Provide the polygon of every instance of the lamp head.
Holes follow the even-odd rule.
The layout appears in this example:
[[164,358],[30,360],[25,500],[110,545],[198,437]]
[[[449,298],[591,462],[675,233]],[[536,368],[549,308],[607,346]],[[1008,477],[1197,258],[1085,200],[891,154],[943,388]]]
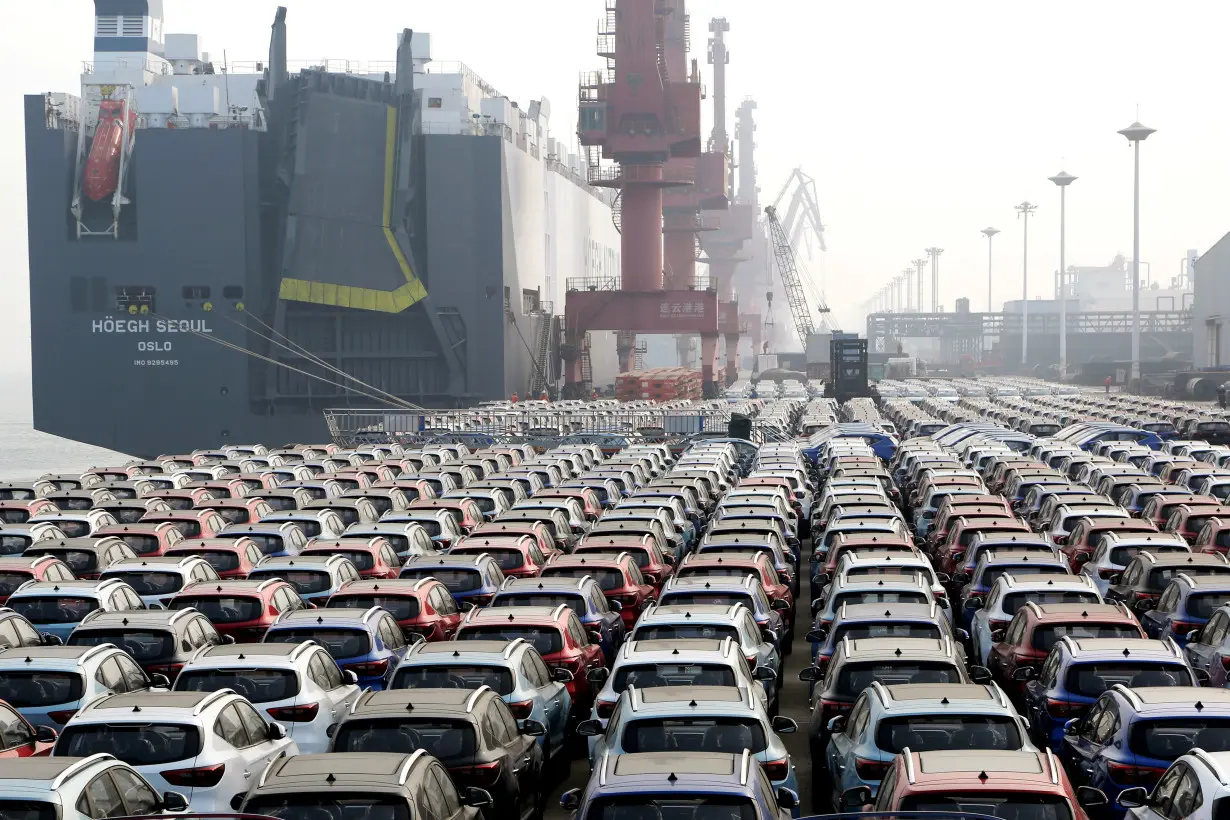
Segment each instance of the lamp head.
[[1134,122],[1133,124],[1126,128],[1117,132],[1126,137],[1132,143],[1143,141],[1157,130],[1145,126],[1138,122]]
[[1078,178],[1069,174],[1065,171],[1061,171],[1057,175],[1047,178],[1052,182],[1058,186],[1065,187],[1069,185]]
[[1000,230],[993,227],[989,227],[982,230],[981,233],[988,237],[989,240],[991,238],[1000,232]]

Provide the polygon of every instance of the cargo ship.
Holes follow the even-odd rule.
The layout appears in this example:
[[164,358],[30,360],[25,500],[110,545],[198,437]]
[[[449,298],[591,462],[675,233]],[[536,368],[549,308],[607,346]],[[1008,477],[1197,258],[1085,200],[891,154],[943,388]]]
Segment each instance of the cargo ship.
[[[136,455],[185,452],[201,441],[321,441],[327,434],[321,410],[342,407],[461,407],[546,390],[559,381],[560,316],[568,277],[618,278],[621,242],[612,217],[613,193],[586,184],[585,158],[551,135],[550,101],[513,102],[463,64],[434,62],[429,33],[387,32],[397,45],[395,62],[292,64],[293,20],[280,8],[271,28],[269,56],[260,62],[223,64],[206,53],[198,35],[165,33],[163,0],[95,0],[94,56],[83,68],[80,92],[26,95],[25,114],[34,425],[40,431]],[[594,334],[586,365],[594,385],[613,384],[618,369],[614,332]]]

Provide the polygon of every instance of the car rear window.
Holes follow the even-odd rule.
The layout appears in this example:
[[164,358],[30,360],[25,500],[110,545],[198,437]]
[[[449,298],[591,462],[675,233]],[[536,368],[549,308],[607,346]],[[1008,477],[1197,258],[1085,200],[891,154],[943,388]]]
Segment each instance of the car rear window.
[[[200,537],[202,529],[199,521],[187,519],[176,519],[169,522],[176,529],[186,538],[191,538]],[[153,536],[141,536],[149,538]]]
[[1224,575],[1230,574],[1230,566],[1218,566],[1214,565],[1192,566],[1180,565],[1178,566],[1154,569],[1148,574],[1147,585],[1148,590],[1161,592],[1175,576],[1182,572],[1191,576]]
[[113,644],[129,653],[135,659],[142,662],[152,661],[172,656],[177,648],[174,634],[168,631],[141,629],[77,629],[71,634],[67,643],[73,646],[95,646],[105,644]]
[[429,718],[393,718],[344,721],[338,729],[331,752],[373,752],[407,754],[422,749],[448,766],[472,757],[477,750],[477,738],[474,726],[466,721],[452,721]]
[[559,628],[509,624],[499,625],[467,626],[460,630],[457,636],[458,640],[500,640],[511,641],[522,637],[531,644],[540,654],[545,655],[562,651],[563,647],[563,634]]
[[[283,552],[283,539],[281,535],[246,533],[243,535],[252,539],[263,555],[274,555]],[[309,537],[313,537],[313,535],[301,520],[294,522],[301,526],[305,534]],[[316,524],[317,530],[317,535],[319,532],[319,524]]]
[[646,818],[659,818],[675,820],[756,820],[764,816],[750,798],[716,794],[683,794],[675,793],[653,794],[640,793],[599,798],[592,803],[583,820],[642,820]]
[[104,578],[116,578],[128,584],[140,595],[163,595],[172,594],[183,587],[183,578],[179,573],[169,572],[139,571],[104,572]]
[[261,617],[264,608],[262,598],[253,596],[178,596],[169,603],[169,608],[176,609],[194,608],[203,614],[214,624],[231,624],[255,620]]
[[852,698],[871,686],[872,682],[879,682],[887,686],[912,683],[963,683],[960,671],[952,663],[916,661],[881,661],[877,662],[852,662],[842,664],[834,689],[834,693]]
[[1023,744],[1019,724],[1012,717],[995,715],[952,715],[919,714],[882,719],[876,728],[876,745],[882,750],[896,755],[907,746],[912,752],[955,749],[986,750],[1020,750]]
[[451,593],[466,592],[480,589],[483,584],[482,573],[476,568],[421,567],[402,570],[399,577],[416,579],[425,578],[435,578],[445,585]]
[[421,612],[421,607],[418,598],[412,595],[345,594],[347,595],[335,595],[329,599],[328,608],[347,608],[368,609],[374,606],[387,610],[396,620],[401,621],[417,618]]
[[249,574],[249,579],[253,580],[279,578],[294,586],[299,593],[308,594],[324,592],[330,589],[332,585],[332,578],[328,571],[299,569],[295,570],[279,569],[258,569]]
[[1032,601],[1039,604],[1064,603],[1099,603],[1100,599],[1096,593],[1092,591],[1069,590],[1057,591],[1034,590],[1010,593],[1003,596],[1001,603],[1003,611],[1009,615],[1013,615],[1028,602]]
[[0,699],[16,708],[37,707],[67,703],[78,700],[84,692],[84,684],[81,676],[73,673],[35,670],[0,670]]
[[931,603],[929,597],[924,591],[888,591],[862,590],[843,593],[834,597],[832,605],[834,613],[839,611],[842,605],[847,604],[853,605],[867,603],[890,603],[923,604]]
[[21,555],[32,542],[33,538],[22,535],[0,534],[0,555]]
[[511,694],[514,688],[514,679],[511,671],[505,667],[463,664],[402,667],[396,671],[391,689],[439,688],[456,688],[475,689],[485,685],[501,695]]
[[0,573],[0,596],[6,596],[10,595],[22,584],[32,579],[33,575],[29,572],[12,571]]
[[281,820],[321,820],[326,817],[336,820],[352,820],[358,818],[365,820],[410,820],[409,802],[402,795],[380,795],[324,791],[256,796],[243,807],[246,813],[275,817]]
[[437,519],[433,518],[416,518],[412,521],[422,526],[427,532],[427,534],[433,538],[440,535],[442,531],[441,525]]
[[476,554],[486,553],[491,556],[502,570],[514,570],[522,568],[525,564],[525,555],[519,550],[512,548],[471,548],[467,549],[458,549],[451,551],[456,554]]
[[33,624],[46,624],[77,623],[84,619],[86,615],[99,608],[98,601],[92,598],[84,598],[61,596],[50,597],[38,596],[11,598],[6,605],[25,617]]
[[212,566],[218,573],[239,569],[240,562],[237,552],[205,550],[198,551],[175,550],[174,555],[192,555],[200,557]]
[[146,724],[89,723],[69,726],[64,729],[57,744],[65,756],[84,757],[99,753],[111,754],[134,766],[162,764],[195,759],[203,747],[198,729],[194,726],[175,724],[152,723]]
[[1205,718],[1190,717],[1138,721],[1130,728],[1129,745],[1134,754],[1171,761],[1197,747],[1207,752],[1221,752],[1230,751],[1230,719],[1213,717]]
[[249,522],[249,513],[247,509],[232,507],[211,508],[229,524],[243,524]]
[[670,718],[638,720],[627,723],[622,738],[622,751],[631,753],[672,752],[686,753],[701,752],[734,753],[747,749],[756,755],[767,748],[766,736],[761,722],[754,717],[722,717]]
[[58,820],[59,814],[58,807],[51,803],[34,800],[20,800],[9,799],[0,801],[0,820]]
[[632,639],[637,641],[650,640],[702,639],[719,640],[729,637],[737,643],[741,641],[739,631],[734,625],[714,624],[657,624],[637,627]]
[[1038,575],[1070,575],[1067,566],[1056,565],[1021,563],[1022,564],[997,566],[985,569],[982,576],[982,583],[988,588],[994,584],[996,580],[1008,573]]
[[291,698],[299,694],[300,686],[295,671],[280,669],[237,668],[215,669],[189,669],[182,671],[175,682],[174,690],[209,692],[229,688],[254,703],[272,702]]
[[1190,595],[1187,599],[1186,606],[1187,614],[1193,617],[1204,619],[1210,618],[1216,609],[1230,600],[1230,592],[1224,592],[1202,593]]
[[271,629],[266,633],[265,642],[298,644],[304,641],[314,641],[324,647],[334,659],[352,658],[370,652],[372,647],[372,637],[365,629],[334,628],[326,627],[305,627],[303,628],[279,628]]
[[645,664],[623,665],[613,675],[612,686],[615,692],[624,692],[629,685],[639,688],[650,688],[666,686],[737,686],[735,672],[731,667],[719,664]]
[[1031,641],[1033,648],[1049,653],[1061,637],[1071,637],[1076,639],[1091,638],[1141,638],[1139,629],[1133,626],[1124,624],[1105,624],[1079,623],[1077,624],[1051,624],[1041,625],[1035,628]]
[[673,592],[662,595],[661,604],[665,606],[710,605],[726,605],[741,604],[756,612],[755,600],[752,595],[736,592],[710,591],[700,591],[690,592]]
[[582,595],[564,592],[558,593],[547,593],[506,594],[498,594],[493,601],[493,607],[515,607],[538,606],[554,607],[564,603],[579,616],[587,615],[586,600]]
[[579,578],[586,576],[592,577],[596,580],[603,591],[608,591],[620,589],[626,585],[623,574],[620,570],[611,568],[585,567],[548,567],[541,573],[541,577],[556,577]]
[[318,556],[339,555],[346,558],[352,562],[359,571],[371,570],[375,564],[375,559],[372,552],[360,549],[352,550],[330,548],[326,551],[304,551],[304,555],[314,555]]
[[940,639],[942,635],[940,627],[936,624],[923,622],[903,623],[868,622],[844,623],[839,622],[835,628],[834,642],[838,643],[846,637],[855,640],[867,638],[911,638]]
[[[1187,547],[1176,545],[1162,545],[1137,546],[1125,546],[1113,548],[1108,555],[1108,560],[1114,565],[1125,566],[1141,551],[1146,550],[1154,554],[1184,552],[1190,551]],[[1225,532],[1230,535],[1230,529]]]
[[921,793],[904,796],[897,808],[902,811],[914,811],[937,812],[951,816],[954,812],[967,813],[1002,818],[1006,820],[1072,820],[1072,811],[1065,797],[1058,795],[1016,792],[999,793],[991,792],[979,792],[970,794]]
[[1111,661],[1107,662],[1077,664],[1069,668],[1066,678],[1066,688],[1077,694],[1088,697],[1097,697],[1117,683],[1131,687],[1150,686],[1195,686],[1185,666],[1174,664],[1162,664],[1127,661]]
[[86,550],[55,550],[48,548],[32,547],[23,554],[29,557],[44,555],[50,555],[58,558],[66,564],[76,574],[88,573],[97,569],[97,557],[94,552]]

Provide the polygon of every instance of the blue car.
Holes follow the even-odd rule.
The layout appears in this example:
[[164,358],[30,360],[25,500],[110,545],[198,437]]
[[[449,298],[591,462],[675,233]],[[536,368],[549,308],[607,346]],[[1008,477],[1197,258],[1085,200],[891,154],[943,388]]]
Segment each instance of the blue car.
[[1222,575],[1196,576],[1181,572],[1174,576],[1157,601],[1156,607],[1142,613],[1138,618],[1146,633],[1153,638],[1171,638],[1181,647],[1186,645],[1189,634],[1203,627],[1218,607],[1230,599],[1230,577]]
[[768,780],[760,774],[761,765],[748,750],[738,754],[700,752],[683,755],[673,752],[656,752],[623,755],[609,754],[599,760],[586,788],[568,790],[561,797],[561,806],[576,818],[617,817],[621,818],[716,817],[744,820],[789,820],[799,801],[797,793],[787,788],[770,789]]
[[555,576],[548,578],[511,578],[504,581],[491,603],[492,607],[535,606],[554,606],[565,604],[574,611],[587,631],[599,633],[599,643],[608,662],[612,660],[625,638],[626,628],[620,613],[622,606],[617,602],[608,602],[598,582],[591,577],[573,578]]
[[98,646],[52,646],[11,648],[0,651],[0,699],[19,711],[32,725],[61,729],[83,704],[104,695],[145,691],[157,686],[164,691],[170,684],[162,674],[150,678],[127,652],[109,643]]
[[145,606],[137,592],[128,584],[116,579],[103,580],[43,581],[29,581],[20,586],[8,599],[7,606],[23,616],[41,632],[66,641],[71,631],[93,611],[144,610]]
[[499,694],[518,721],[530,719],[542,723],[548,731],[539,738],[545,761],[566,771],[570,766],[570,752],[567,742],[567,725],[573,705],[566,684],[574,680],[569,669],[548,667],[537,650],[524,637],[510,641],[476,640],[418,643],[411,647],[394,673],[391,689],[430,688],[459,688],[474,689],[486,685]]
[[444,554],[411,556],[402,567],[398,577],[412,579],[435,578],[446,586],[459,608],[488,605],[506,579],[495,557],[485,554]]
[[342,609],[295,610],[285,613],[265,632],[264,643],[297,643],[310,640],[324,647],[343,670],[352,672],[357,676],[359,686],[379,691],[387,687],[398,664],[410,645],[398,623],[389,612],[379,607],[365,609]]
[[1197,747],[1212,752],[1230,750],[1230,691],[1223,689],[1176,687],[1155,687],[1133,688],[1117,685],[1100,696],[1084,719],[1069,719],[1058,753],[1076,786],[1086,785],[1101,789],[1109,799],[1108,813],[1114,818],[1122,818],[1126,811],[1116,803],[1119,793],[1125,789],[1141,786],[1151,791],[1163,773],[1178,757]]
[[233,524],[224,528],[216,537],[228,539],[234,539],[246,537],[253,539],[263,555],[267,557],[285,557],[298,555],[302,548],[307,544],[308,538],[303,528],[297,523],[290,521],[277,522],[263,522],[251,524]]
[[1031,735],[1036,745],[1058,750],[1064,740],[1067,724],[1071,719],[1084,717],[1097,699],[1117,683],[1132,687],[1151,686],[1196,686],[1196,677],[1178,646],[1171,641],[1111,638],[1079,639],[1064,636],[1056,644],[1039,672],[1027,666],[1014,672],[1015,679],[1025,681],[1022,713],[1030,722]]
[[945,612],[933,601],[929,603],[896,603],[889,605],[877,603],[844,604],[838,610],[834,621],[826,626],[817,624],[806,636],[811,645],[813,665],[823,671],[842,640],[847,637],[852,639],[897,637],[942,639],[946,636],[966,639],[967,635],[963,631],[954,635]]

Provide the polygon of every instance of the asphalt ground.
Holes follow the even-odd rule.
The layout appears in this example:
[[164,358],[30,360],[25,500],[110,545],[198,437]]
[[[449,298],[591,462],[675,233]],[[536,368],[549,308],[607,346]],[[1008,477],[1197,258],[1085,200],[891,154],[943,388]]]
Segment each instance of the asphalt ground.
[[[800,816],[830,813],[827,803],[813,805],[812,763],[807,735],[811,712],[808,702],[808,684],[798,680],[798,672],[810,664],[811,648],[805,638],[811,624],[808,603],[819,591],[810,591],[810,580],[805,576],[802,587],[802,593],[796,603],[797,613],[793,652],[785,658],[785,669],[779,707],[780,715],[794,719],[799,725],[798,732],[781,736],[795,767],[801,802]],[[559,801],[561,793],[574,788],[583,789],[589,780],[590,772],[587,757],[579,754],[573,760],[570,776],[563,782],[554,785],[547,800],[545,820],[568,820],[571,814],[560,807]],[[802,554],[805,558],[811,554],[810,541],[804,541]],[[804,559],[802,571],[809,575],[808,562]]]

